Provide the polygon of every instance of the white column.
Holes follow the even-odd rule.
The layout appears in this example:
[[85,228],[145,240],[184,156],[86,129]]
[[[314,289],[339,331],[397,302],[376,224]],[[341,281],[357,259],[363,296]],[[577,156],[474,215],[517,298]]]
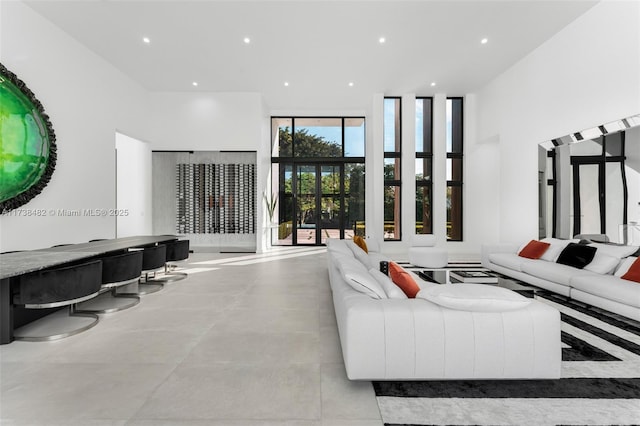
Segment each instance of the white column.
[[433,196],[432,194],[433,216],[432,220],[433,226],[433,234],[438,238],[438,245],[442,246],[446,241],[446,94],[436,94],[433,98],[433,172],[432,176],[433,184]]
[[415,193],[416,189],[415,180],[415,148],[416,122],[415,117],[416,105],[416,98],[415,94],[407,94],[402,96],[402,138],[401,153],[402,157],[401,168],[402,166],[401,174],[402,184],[401,189],[402,199],[401,203],[402,217],[402,240],[407,246],[411,240],[411,236],[415,234]]
[[365,210],[366,232],[367,237],[373,237],[382,243],[384,238],[383,229],[384,223],[383,210],[383,189],[384,185],[383,168],[383,135],[384,113],[383,109],[384,97],[382,93],[373,94],[371,115],[367,122],[366,154],[365,161],[365,186],[366,207]]

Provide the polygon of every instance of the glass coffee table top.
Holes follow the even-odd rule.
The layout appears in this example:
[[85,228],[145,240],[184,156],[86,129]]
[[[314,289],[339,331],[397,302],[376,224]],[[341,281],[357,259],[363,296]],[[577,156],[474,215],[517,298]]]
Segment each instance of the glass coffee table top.
[[[530,292],[532,298],[536,288],[528,285],[518,280],[504,276],[495,272],[482,270],[497,278],[497,282],[491,283],[480,283],[486,285],[493,285],[509,289],[514,291],[521,292],[526,295],[526,292]],[[451,270],[416,270],[414,271],[422,280],[438,284],[457,284],[461,282],[450,276]]]

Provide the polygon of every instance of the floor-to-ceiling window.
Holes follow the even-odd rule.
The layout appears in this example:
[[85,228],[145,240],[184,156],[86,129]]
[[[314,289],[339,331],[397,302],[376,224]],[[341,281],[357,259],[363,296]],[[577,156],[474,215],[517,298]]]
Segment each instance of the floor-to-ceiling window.
[[416,187],[416,234],[432,234],[432,192],[433,188],[432,175],[433,166],[432,111],[432,98],[425,97],[423,98],[416,98],[416,130],[415,145],[416,156],[415,165]]
[[365,236],[364,190],[365,122],[364,117],[272,117],[272,140],[274,148],[272,155],[272,186],[274,195],[266,198],[275,201],[274,215],[271,219],[274,224],[271,237],[272,243],[282,245],[323,245],[327,238],[349,238],[356,234]]
[[384,157],[384,239],[388,241],[401,240],[401,98],[397,97],[384,97],[384,113],[383,131]]
[[462,241],[463,237],[463,217],[462,213],[463,199],[463,98],[459,97],[447,98],[446,105],[446,146],[447,152],[446,156],[447,190],[446,198],[447,206],[447,239],[450,241]]

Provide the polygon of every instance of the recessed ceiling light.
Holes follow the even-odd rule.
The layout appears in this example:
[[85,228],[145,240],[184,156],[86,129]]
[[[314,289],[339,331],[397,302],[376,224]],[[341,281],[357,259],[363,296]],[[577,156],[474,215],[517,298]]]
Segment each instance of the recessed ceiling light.
[[354,86],[354,82],[349,82],[348,85],[349,87],[353,87]]
[[436,86],[436,82],[433,82],[430,84],[431,86],[432,87]]
[[148,44],[150,43],[150,39],[147,37],[143,37],[143,39],[142,39],[144,43]]
[[379,43],[382,44],[384,44],[386,42],[386,38],[384,37],[380,37],[379,39]]
[[481,44],[486,44],[488,42],[488,38],[484,38],[481,40]]
[[248,37],[244,37],[243,41],[245,44],[249,44],[251,41],[252,40]]
[[192,85],[195,87],[196,87],[198,86],[198,82],[194,81],[193,83],[192,81]]
[[284,84],[284,86],[289,86],[289,82],[285,81]]

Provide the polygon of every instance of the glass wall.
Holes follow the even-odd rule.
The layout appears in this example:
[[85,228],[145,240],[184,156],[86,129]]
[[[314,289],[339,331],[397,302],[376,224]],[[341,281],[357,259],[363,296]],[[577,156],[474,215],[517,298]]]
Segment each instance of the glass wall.
[[272,138],[274,149],[272,153],[272,166],[273,186],[279,200],[274,221],[277,232],[272,232],[272,243],[280,245],[315,245],[324,244],[327,238],[350,238],[356,234],[365,236],[364,189],[365,119],[361,117],[272,117]]

